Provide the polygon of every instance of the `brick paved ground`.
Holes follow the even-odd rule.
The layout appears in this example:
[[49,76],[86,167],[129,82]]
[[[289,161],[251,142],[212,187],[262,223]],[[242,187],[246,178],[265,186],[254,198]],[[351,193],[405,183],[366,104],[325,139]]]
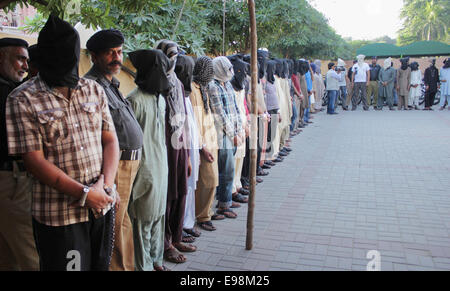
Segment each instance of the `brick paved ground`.
[[250,252],[245,249],[247,206],[237,209],[238,219],[215,222],[218,230],[210,233],[204,231],[196,243],[199,250],[195,253],[187,254],[188,262],[178,265],[167,263],[168,267],[174,270],[346,270],[365,270],[369,261],[366,257],[368,250],[378,250],[381,255],[381,270],[450,270],[450,111],[381,111],[372,111],[340,112],[335,117],[321,113],[315,115],[314,123],[293,139],[292,147],[294,151],[280,164],[271,169],[264,183],[257,186],[254,239],[254,248]]

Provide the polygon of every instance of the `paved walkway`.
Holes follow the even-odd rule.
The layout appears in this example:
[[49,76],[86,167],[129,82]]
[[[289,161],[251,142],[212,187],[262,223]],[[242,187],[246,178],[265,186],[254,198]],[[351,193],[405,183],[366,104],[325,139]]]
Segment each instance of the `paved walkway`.
[[187,254],[188,262],[179,265],[167,264],[172,270],[217,270],[224,271],[247,270],[365,270],[370,260],[366,258],[368,251],[377,250],[381,257],[381,270],[450,270],[450,111],[372,111],[341,112],[334,117],[321,113],[315,115],[314,123],[293,139],[293,152],[280,164],[271,169],[264,183],[257,186],[255,218],[254,247],[250,252],[245,250],[247,206],[238,209],[239,218],[215,222],[218,230],[210,233],[204,231],[196,243],[199,249],[196,253]]

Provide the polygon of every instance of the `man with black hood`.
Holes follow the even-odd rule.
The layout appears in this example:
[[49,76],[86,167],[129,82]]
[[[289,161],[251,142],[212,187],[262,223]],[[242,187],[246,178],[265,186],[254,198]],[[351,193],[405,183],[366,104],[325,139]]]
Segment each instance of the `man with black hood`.
[[[135,270],[140,271],[149,271],[154,270],[161,271],[168,270],[163,264],[165,229],[164,231],[168,181],[168,163],[165,131],[166,125],[165,115],[166,109],[166,103],[163,94],[167,94],[170,88],[166,73],[169,69],[169,60],[161,50],[139,50],[129,53],[129,57],[133,65],[137,70],[135,82],[138,86],[127,97],[135,113],[136,118],[143,131],[144,142],[142,149],[142,158],[132,190],[129,211],[133,227],[135,259]],[[178,254],[180,261],[186,260],[183,255]]]
[[31,189],[32,179],[28,177],[22,160],[17,157],[8,156],[8,149],[6,123],[6,104],[8,94],[23,80],[28,69],[27,61],[28,57],[27,47],[28,43],[24,40],[13,38],[2,38],[0,41],[0,197],[2,202],[0,204],[0,270],[8,271],[19,270],[38,270],[38,258],[32,231],[30,207],[31,201]]
[[246,76],[249,69],[248,64],[244,62],[239,59],[233,58],[229,58],[233,66],[234,74],[233,78],[230,82],[232,85],[235,92],[235,97],[236,103],[239,109],[239,114],[242,121],[242,126],[245,132],[245,137],[242,143],[237,147],[235,155],[235,173],[233,185],[232,196],[233,201],[240,203],[248,203],[248,198],[243,196],[239,191],[243,192],[242,191],[241,175],[243,167],[243,163],[246,153],[246,139],[249,135],[249,120],[247,119],[245,99],[246,99],[245,84]]
[[398,105],[398,110],[400,110],[404,107],[404,110],[409,110],[408,104],[410,84],[411,78],[411,69],[409,66],[409,57],[405,58],[400,59],[401,63],[401,67],[397,72],[397,89],[399,98]]
[[424,75],[425,93],[425,106],[424,110],[432,110],[431,106],[432,107],[434,103],[435,96],[440,86],[439,71],[436,67],[435,65],[436,63],[436,59],[432,59],[430,62],[431,64],[425,71]]
[[93,65],[89,72],[84,77],[93,80],[94,80],[103,87],[107,96],[109,109],[114,122],[121,152],[120,155],[119,167],[115,179],[115,183],[120,197],[121,203],[118,211],[116,215],[115,226],[115,238],[113,254],[110,269],[114,271],[121,271],[134,270],[134,252],[132,226],[127,211],[133,183],[140,163],[143,140],[143,134],[140,126],[135,117],[129,102],[126,100],[119,90],[120,83],[114,76],[120,73],[123,58],[122,49],[124,38],[120,31],[113,29],[108,29],[97,32],[88,40],[86,45],[91,55]]
[[71,25],[55,16],[51,15],[38,37],[38,58],[39,75],[17,88],[7,98],[7,120],[8,143],[10,154],[22,156],[27,169],[34,177],[32,211],[34,236],[40,260],[40,270],[108,270],[112,249],[114,218],[114,206],[120,200],[115,198],[114,180],[119,162],[119,145],[104,89],[94,81],[79,77],[78,72],[80,53],[80,42],[78,33]]

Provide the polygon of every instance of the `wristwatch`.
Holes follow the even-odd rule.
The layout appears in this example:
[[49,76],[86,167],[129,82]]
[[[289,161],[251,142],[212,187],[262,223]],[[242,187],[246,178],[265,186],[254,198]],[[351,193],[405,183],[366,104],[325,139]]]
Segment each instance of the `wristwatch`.
[[91,189],[87,186],[84,186],[83,189],[83,194],[80,200],[79,201],[79,205],[80,207],[84,207],[85,205],[86,200],[89,192],[90,190]]

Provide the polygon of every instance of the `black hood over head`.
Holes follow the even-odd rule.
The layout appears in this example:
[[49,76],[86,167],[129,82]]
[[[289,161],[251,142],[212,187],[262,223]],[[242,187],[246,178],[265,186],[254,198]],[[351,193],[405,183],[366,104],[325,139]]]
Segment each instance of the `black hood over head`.
[[284,78],[288,78],[289,76],[289,64],[287,59],[283,59],[282,62],[283,60],[283,72]]
[[274,84],[275,80],[275,79],[274,75],[276,70],[277,64],[277,62],[273,60],[269,60],[267,64],[267,81],[271,83],[272,84]]
[[413,71],[417,71],[419,69],[419,65],[418,62],[414,62],[410,64],[411,70]]
[[302,76],[306,74],[309,70],[309,65],[307,61],[303,60],[299,60],[299,72]]
[[189,96],[192,91],[191,85],[193,77],[193,72],[195,64],[195,63],[192,57],[184,55],[178,55],[177,61],[176,63],[175,72],[178,78],[182,83],[185,91],[185,96]]
[[232,58],[228,57],[233,66],[234,74],[233,79],[232,77],[231,83],[233,87],[236,91],[240,91],[244,89],[245,87],[246,76],[250,70],[250,65],[239,58]]
[[445,69],[450,67],[450,58],[446,58],[448,59],[444,60],[444,64],[443,68],[445,68]]
[[139,88],[149,94],[157,95],[161,94],[165,96],[169,93],[171,87],[167,75],[170,68],[170,62],[166,55],[160,50],[139,50],[129,53],[130,60],[137,70],[135,81]]
[[278,59],[273,60],[276,62],[275,73],[275,75],[279,77],[279,78],[283,78],[284,74],[283,76],[284,66],[282,60]]
[[409,61],[409,59],[411,58],[408,57],[400,59],[401,65],[401,69],[403,70],[407,70]]
[[257,52],[257,56],[259,67],[258,71],[259,77],[260,79],[264,78],[267,66],[267,62],[269,57],[269,52],[261,50],[258,50]]
[[80,55],[80,40],[78,32],[67,22],[62,20],[54,15],[50,15],[45,25],[39,34],[37,46],[37,57],[39,73],[42,79],[51,87],[64,87],[75,88],[79,80],[79,74],[78,70]]

